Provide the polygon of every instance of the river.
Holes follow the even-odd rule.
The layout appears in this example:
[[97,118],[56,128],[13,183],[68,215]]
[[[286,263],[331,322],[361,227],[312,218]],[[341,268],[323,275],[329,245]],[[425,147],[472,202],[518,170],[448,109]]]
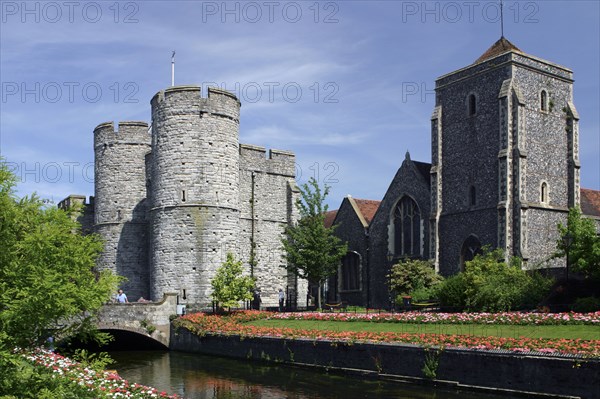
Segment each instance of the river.
[[363,379],[357,376],[346,377],[336,374],[299,368],[193,354],[174,352],[152,351],[116,351],[109,354],[117,362],[113,368],[117,370],[120,376],[130,381],[154,387],[161,391],[178,394],[188,399],[347,399],[360,398],[383,399],[505,399],[510,396],[499,396],[480,393],[451,391],[422,386]]

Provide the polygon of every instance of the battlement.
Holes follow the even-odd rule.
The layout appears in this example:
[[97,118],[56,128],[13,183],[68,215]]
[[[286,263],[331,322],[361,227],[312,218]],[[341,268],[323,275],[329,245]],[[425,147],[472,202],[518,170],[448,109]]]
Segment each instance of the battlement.
[[59,202],[57,206],[60,209],[66,210],[77,204],[82,206],[89,205],[93,205],[94,196],[90,196],[88,204],[86,201],[86,195],[78,195],[72,194],[67,197]]
[[202,90],[200,86],[190,85],[184,86],[174,86],[158,92],[152,99],[151,103],[153,114],[157,111],[168,109],[170,114],[210,114],[216,116],[224,117],[239,121],[239,111],[241,104],[239,100],[233,93],[218,88],[208,87],[208,97],[202,97]]
[[141,121],[124,121],[118,123],[116,131],[115,129],[114,122],[107,122],[99,124],[94,130],[94,139],[95,145],[102,144],[110,144],[118,142],[132,144],[150,144],[150,135],[148,132],[148,123]]
[[248,144],[240,144],[239,149],[240,156],[248,160],[253,159],[258,160],[262,160],[266,159],[266,148],[261,146],[257,146]]
[[246,144],[240,144],[239,149],[241,163],[240,167],[246,170],[267,172],[268,173],[288,176],[293,177],[295,174],[295,154],[289,151],[270,149],[267,157],[267,152],[264,147]]
[[289,151],[273,149],[269,149],[269,159],[278,160],[284,162],[295,162],[295,155],[293,152]]

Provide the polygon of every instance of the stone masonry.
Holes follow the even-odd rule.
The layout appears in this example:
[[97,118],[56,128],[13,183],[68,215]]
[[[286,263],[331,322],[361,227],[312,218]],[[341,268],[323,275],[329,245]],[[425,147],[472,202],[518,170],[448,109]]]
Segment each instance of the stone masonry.
[[[438,272],[445,276],[457,273],[486,245],[504,250],[506,257],[517,256],[522,258],[525,269],[564,268],[566,260],[553,258],[559,236],[557,223],[565,223],[569,207],[580,206],[585,216],[594,219],[600,232],[600,191],[580,189],[580,180],[578,114],[573,101],[573,72],[567,68],[525,53],[502,37],[480,57],[468,66],[439,77],[436,81],[436,102],[431,118],[431,164],[412,161],[408,155],[392,181],[371,222],[363,231],[355,231],[355,219],[361,213],[341,204],[333,223],[338,225],[336,235],[348,243],[348,252],[360,255],[361,292],[334,291],[330,281],[327,301],[379,307],[390,307],[391,297],[385,280],[391,265],[400,259],[415,258],[432,260]],[[347,279],[343,266],[333,282]]]
[[[96,232],[104,239],[105,247],[97,263],[98,268],[112,270],[128,279],[122,287],[133,302],[141,297],[159,301],[167,291],[177,293],[179,302],[198,308],[211,306],[211,281],[229,251],[244,262],[246,273],[255,277],[261,294],[262,306],[277,306],[277,289],[282,288],[292,296],[301,300],[307,288],[305,283],[287,274],[280,243],[286,225],[298,219],[295,203],[299,194],[295,181],[295,156],[292,152],[272,150],[267,154],[265,148],[239,143],[240,102],[232,93],[208,87],[208,96],[203,98],[199,86],[176,86],[157,93],[151,101],[152,121],[150,126],[144,122],[120,122],[116,131],[113,122],[98,125],[94,131],[95,177],[95,195],[85,209],[89,218],[93,213],[93,224],[82,227]],[[84,203],[85,198],[72,196],[64,201]],[[251,267],[249,262],[252,249],[257,263]]]

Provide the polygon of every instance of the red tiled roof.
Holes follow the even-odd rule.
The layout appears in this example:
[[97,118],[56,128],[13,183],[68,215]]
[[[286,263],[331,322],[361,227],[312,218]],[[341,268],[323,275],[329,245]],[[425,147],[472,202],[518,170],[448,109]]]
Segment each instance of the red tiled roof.
[[496,56],[509,51],[514,51],[522,53],[523,52],[508,40],[502,36],[498,41],[497,41],[476,60],[475,63],[478,63]]
[[327,211],[325,215],[325,218],[324,223],[326,228],[328,228],[332,226],[337,214],[338,210],[334,210],[330,211]]
[[363,217],[367,223],[369,225],[373,218],[378,208],[382,201],[373,200],[359,199],[353,198],[358,207]]
[[593,190],[589,189],[581,188],[580,193],[580,202],[581,210],[584,215],[595,216],[600,217],[600,191]]

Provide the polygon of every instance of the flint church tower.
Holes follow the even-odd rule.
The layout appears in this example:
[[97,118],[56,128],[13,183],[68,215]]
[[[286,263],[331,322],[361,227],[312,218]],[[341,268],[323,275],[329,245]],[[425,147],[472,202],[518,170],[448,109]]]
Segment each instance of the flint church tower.
[[503,37],[471,65],[443,76],[436,80],[436,104],[431,120],[432,142],[430,241],[430,255],[443,275],[455,274],[485,245],[505,249],[507,256],[522,256],[526,267],[537,267],[550,258],[558,238],[557,223],[566,221],[567,208],[579,205],[578,114],[573,103],[573,73],[569,69],[524,53]]

